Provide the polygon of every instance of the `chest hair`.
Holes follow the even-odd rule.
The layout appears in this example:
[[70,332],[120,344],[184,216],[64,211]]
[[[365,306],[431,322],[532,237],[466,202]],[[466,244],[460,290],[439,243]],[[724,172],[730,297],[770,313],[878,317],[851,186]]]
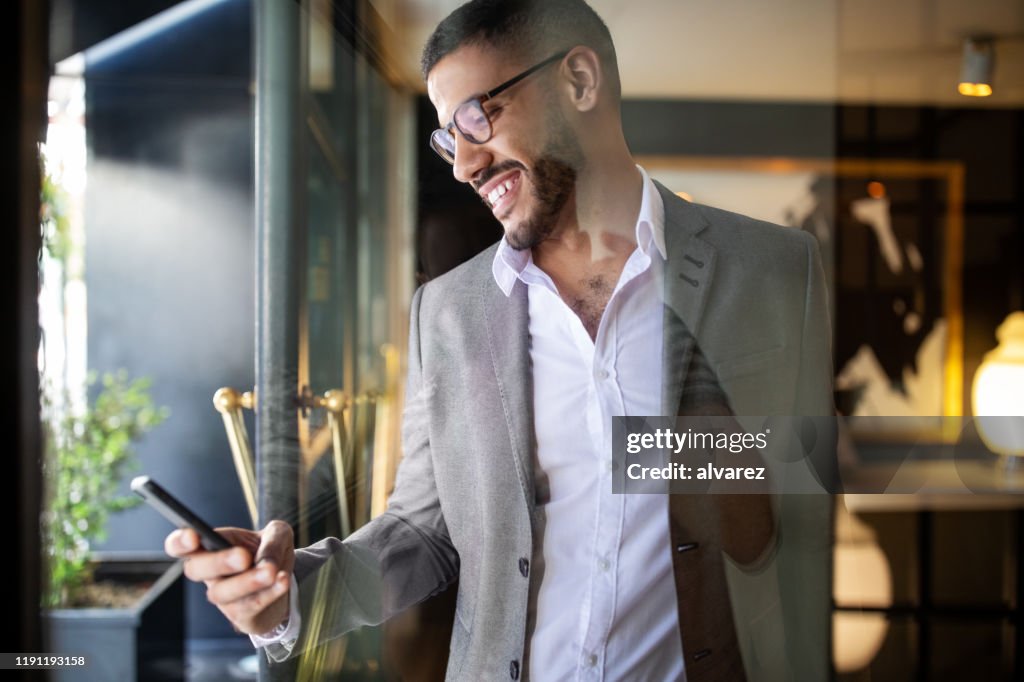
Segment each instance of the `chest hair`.
[[579,318],[592,340],[596,340],[599,324],[614,288],[612,278],[603,274],[595,274],[570,283],[568,290],[563,290],[561,295],[564,301]]

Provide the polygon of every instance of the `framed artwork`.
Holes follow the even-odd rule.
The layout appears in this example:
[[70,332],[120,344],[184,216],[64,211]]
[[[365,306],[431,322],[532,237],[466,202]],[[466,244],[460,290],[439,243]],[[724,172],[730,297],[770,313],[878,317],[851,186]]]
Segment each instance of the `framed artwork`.
[[942,419],[964,415],[962,279],[964,167],[960,162],[888,160],[645,156],[636,160],[658,181],[688,199],[812,233],[818,241],[830,289],[833,318],[836,404],[861,438],[949,442],[958,437],[958,420]]

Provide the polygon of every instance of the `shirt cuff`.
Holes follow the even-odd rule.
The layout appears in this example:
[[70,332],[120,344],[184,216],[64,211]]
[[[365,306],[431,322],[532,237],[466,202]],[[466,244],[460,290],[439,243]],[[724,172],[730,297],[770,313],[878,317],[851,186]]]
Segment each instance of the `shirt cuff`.
[[289,597],[289,618],[270,631],[259,635],[251,634],[250,638],[255,647],[260,648],[275,644],[281,645],[290,652],[298,638],[301,626],[301,619],[298,602],[298,586],[294,575],[292,573]]

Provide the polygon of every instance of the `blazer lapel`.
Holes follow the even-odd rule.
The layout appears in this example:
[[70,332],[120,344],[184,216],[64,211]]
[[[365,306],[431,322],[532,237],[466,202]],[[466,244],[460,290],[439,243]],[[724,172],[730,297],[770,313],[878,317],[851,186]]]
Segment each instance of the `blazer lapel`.
[[494,282],[490,281],[483,288],[483,305],[488,346],[502,403],[516,469],[531,518],[535,511],[535,490],[533,466],[534,437],[532,369],[529,351],[528,301],[526,287],[522,282],[516,282],[510,295],[506,297]]
[[665,237],[667,257],[664,284],[665,307],[663,359],[664,375],[662,397],[662,415],[677,415],[686,372],[700,328],[715,268],[716,249],[698,235],[707,227],[707,221],[692,205],[678,197],[659,183],[655,183],[663,199],[665,211]]

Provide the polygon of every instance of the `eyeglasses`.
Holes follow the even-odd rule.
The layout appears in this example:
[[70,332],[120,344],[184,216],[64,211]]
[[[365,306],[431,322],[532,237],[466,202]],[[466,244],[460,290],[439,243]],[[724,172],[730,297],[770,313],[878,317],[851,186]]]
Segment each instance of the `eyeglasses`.
[[475,144],[484,144],[493,137],[493,127],[487,113],[483,107],[484,103],[548,65],[562,59],[568,54],[568,50],[554,55],[533,66],[514,77],[483,94],[464,101],[455,109],[452,120],[448,125],[433,132],[430,139],[430,145],[439,156],[450,164],[455,164],[455,139],[453,129],[457,130],[468,141]]

